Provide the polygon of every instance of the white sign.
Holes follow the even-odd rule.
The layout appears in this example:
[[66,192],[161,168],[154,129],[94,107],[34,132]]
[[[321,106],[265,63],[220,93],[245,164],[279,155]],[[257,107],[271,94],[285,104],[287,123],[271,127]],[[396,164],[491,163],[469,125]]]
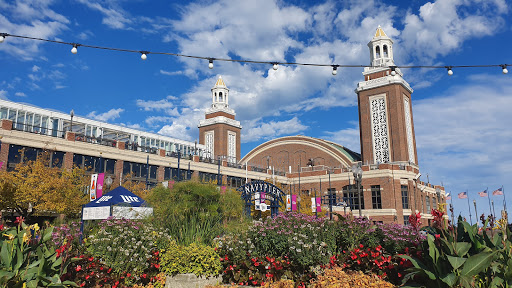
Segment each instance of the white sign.
[[268,206],[264,203],[261,203],[260,205],[260,209],[263,213],[264,212],[268,210]]
[[137,219],[139,219],[147,217],[153,214],[153,208],[147,207],[129,207],[117,206],[113,206],[112,209],[112,216],[115,218]]
[[83,209],[83,220],[92,220],[107,219],[110,215],[110,206],[107,206],[103,207],[88,207]]
[[316,212],[316,198],[312,197],[311,198],[311,206],[312,212]]

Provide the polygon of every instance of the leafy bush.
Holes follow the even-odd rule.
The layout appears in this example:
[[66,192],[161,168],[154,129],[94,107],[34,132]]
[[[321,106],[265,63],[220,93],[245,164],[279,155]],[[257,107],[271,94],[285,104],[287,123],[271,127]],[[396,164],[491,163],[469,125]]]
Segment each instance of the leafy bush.
[[86,239],[87,252],[93,256],[100,259],[102,263],[113,269],[115,273],[120,273],[124,271],[130,271],[134,274],[139,274],[151,268],[151,264],[148,260],[152,258],[152,253],[162,250],[169,243],[170,239],[167,235],[167,231],[155,229],[151,223],[147,222],[146,223],[125,219],[114,219],[110,218],[100,222],[98,226],[98,230]]
[[[511,271],[512,265],[512,245],[510,241],[512,234],[506,227],[495,232],[486,232],[487,220],[484,225],[481,233],[476,225],[471,225],[459,218],[456,227],[445,227],[441,221],[436,227],[428,227],[427,241],[422,242],[420,248],[423,252],[421,258],[406,256],[402,257],[411,261],[413,265],[404,279],[404,283],[411,284],[420,283],[429,287],[505,287],[512,285],[512,275]],[[437,215],[442,214],[437,211]]]
[[70,281],[61,282],[60,275],[66,271],[67,262],[63,261],[62,252],[65,248],[55,250],[50,244],[51,237],[53,228],[40,230],[37,224],[29,226],[25,225],[22,217],[18,217],[17,222],[19,226],[4,230],[4,226],[0,225],[1,236],[0,237],[0,244],[1,248],[0,255],[0,285],[3,287],[10,287],[14,288],[23,287],[68,287],[76,284]]
[[161,261],[161,270],[167,274],[172,275],[188,273],[192,273],[198,276],[214,276],[219,274],[221,267],[218,254],[215,252],[214,248],[201,244],[192,243],[191,245],[187,246],[178,245],[177,243],[173,242],[165,250],[162,254]]

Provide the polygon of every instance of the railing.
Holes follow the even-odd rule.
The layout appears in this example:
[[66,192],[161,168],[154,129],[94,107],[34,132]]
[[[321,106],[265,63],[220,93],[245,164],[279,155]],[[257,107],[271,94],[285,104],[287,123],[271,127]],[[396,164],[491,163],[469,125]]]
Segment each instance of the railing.
[[51,128],[43,127],[32,125],[13,122],[12,125],[12,130],[28,132],[40,135],[42,135],[59,138],[64,138],[65,134],[65,131],[57,130]]

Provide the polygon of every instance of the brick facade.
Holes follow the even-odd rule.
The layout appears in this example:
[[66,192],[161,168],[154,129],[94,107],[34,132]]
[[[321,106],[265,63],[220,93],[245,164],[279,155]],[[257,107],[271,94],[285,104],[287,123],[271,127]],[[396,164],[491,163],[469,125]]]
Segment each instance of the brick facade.
[[199,128],[199,144],[205,145],[205,133],[210,131],[214,131],[214,155],[210,158],[216,159],[220,156],[224,156],[228,155],[228,132],[232,132],[236,134],[236,156],[237,160],[241,158],[241,141],[240,134],[241,130],[240,128],[221,123],[205,126]]

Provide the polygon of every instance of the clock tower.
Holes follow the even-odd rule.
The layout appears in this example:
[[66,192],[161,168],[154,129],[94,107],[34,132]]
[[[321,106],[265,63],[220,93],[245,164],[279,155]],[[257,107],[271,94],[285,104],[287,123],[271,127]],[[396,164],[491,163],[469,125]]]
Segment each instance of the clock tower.
[[411,95],[413,91],[409,84],[404,80],[402,72],[395,65],[393,57],[393,42],[379,25],[373,38],[368,44],[370,55],[371,66],[364,69],[364,81],[358,83],[356,91],[358,98],[361,156],[363,164],[374,164],[390,162],[404,162],[418,165],[413,120],[412,114]]
[[242,127],[239,121],[235,120],[236,113],[233,109],[229,108],[229,91],[221,76],[219,76],[214,87],[211,89],[212,97],[212,103],[210,108],[206,109],[205,116],[205,120],[201,120],[199,126],[199,143],[205,145],[205,149],[206,157],[214,159],[221,157],[225,159],[230,163],[237,163],[240,158],[240,132]]

